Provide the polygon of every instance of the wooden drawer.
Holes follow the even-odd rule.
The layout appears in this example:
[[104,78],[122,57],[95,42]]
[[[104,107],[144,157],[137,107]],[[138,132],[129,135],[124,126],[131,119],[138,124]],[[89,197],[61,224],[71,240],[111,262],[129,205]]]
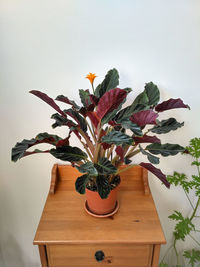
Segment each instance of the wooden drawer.
[[[121,244],[70,244],[68,245],[47,245],[47,250],[48,262],[50,267],[96,267],[100,266],[127,267],[147,267],[151,266],[152,255],[153,245],[143,245]],[[105,256],[104,260],[100,262],[96,261],[95,255],[96,251],[103,251]]]

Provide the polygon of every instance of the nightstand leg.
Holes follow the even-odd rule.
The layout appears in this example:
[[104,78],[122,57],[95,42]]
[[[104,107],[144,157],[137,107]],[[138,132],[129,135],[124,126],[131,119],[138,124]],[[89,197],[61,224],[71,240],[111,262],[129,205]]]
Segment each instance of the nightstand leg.
[[46,246],[44,245],[38,245],[39,251],[41,262],[42,267],[48,267],[47,257],[46,250]]
[[153,253],[152,266],[153,267],[158,267],[159,263],[160,249],[160,245],[154,245]]

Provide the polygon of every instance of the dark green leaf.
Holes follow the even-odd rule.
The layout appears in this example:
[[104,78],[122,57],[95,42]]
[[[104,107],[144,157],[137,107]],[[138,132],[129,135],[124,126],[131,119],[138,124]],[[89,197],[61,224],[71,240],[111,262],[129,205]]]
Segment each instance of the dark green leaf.
[[65,146],[61,147],[57,147],[56,149],[51,149],[50,152],[54,157],[64,161],[75,162],[83,160],[87,158],[87,154],[85,154],[82,150],[77,147]]
[[119,131],[116,131],[114,130],[112,131],[106,135],[102,137],[102,142],[104,142],[110,144],[117,144],[115,145],[127,144],[131,145],[133,143],[133,139],[129,136]]
[[107,158],[102,158],[104,157],[100,158],[97,164],[94,164],[94,165],[97,170],[99,174],[113,174],[117,172],[117,168],[113,165],[112,164]]
[[147,105],[148,105],[149,100],[146,92],[144,91],[138,95],[133,102],[131,106],[135,109],[135,108],[138,104]]
[[175,129],[182,127],[184,124],[184,122],[181,123],[177,122],[175,118],[170,118],[166,120],[162,120],[161,122],[157,122],[158,125],[154,126],[151,130],[153,132],[158,134],[162,134],[167,133],[173,130],[177,130]]
[[124,159],[124,163],[128,165],[129,164],[133,161],[128,158],[126,156]]
[[140,111],[149,109],[150,107],[147,105],[143,103],[138,103],[136,102],[141,100],[139,98],[137,101],[137,97],[136,99],[132,104],[121,110],[117,113],[114,119],[117,123],[119,123],[124,119],[128,119],[131,115]]
[[181,213],[181,212],[176,211],[175,210],[173,214],[168,217],[173,220],[178,221],[178,222],[175,227],[175,231],[174,234],[176,239],[179,240],[181,240],[180,239],[184,241],[186,236],[193,230],[195,230],[195,228],[191,221],[187,216],[185,219]]
[[148,105],[150,106],[154,106],[159,102],[160,98],[160,93],[158,87],[152,82],[148,82],[150,83],[146,83],[145,88],[145,90],[144,90],[148,98]]
[[16,162],[19,159],[23,157],[26,150],[30,147],[34,145],[36,141],[35,139],[27,140],[25,139],[21,142],[17,142],[17,144],[12,149],[12,161]]
[[106,176],[102,175],[98,175],[100,176],[97,176],[96,181],[97,186],[97,190],[101,198],[103,199],[107,198],[110,192],[110,187],[109,182]]
[[80,166],[76,166],[76,167],[79,171],[79,172],[83,173],[87,173],[91,176],[97,176],[98,174],[98,173],[92,162],[89,162],[85,163]]
[[149,161],[153,164],[159,164],[159,160],[160,162],[159,158],[154,156],[147,152],[139,145],[140,150],[142,153],[142,154],[146,155]]
[[46,132],[38,134],[35,138],[38,142],[43,141],[41,142],[50,143],[56,145],[57,142],[62,139],[62,138],[56,135],[50,134],[49,134]]
[[88,107],[91,103],[89,90],[87,90],[79,89],[79,95],[82,103],[84,107]]
[[73,109],[78,110],[80,110],[81,107],[76,104],[75,101],[71,100],[67,97],[63,95],[58,95],[55,100],[60,101],[67,104],[71,105],[73,108]]
[[41,133],[36,136],[36,137],[29,140],[24,139],[22,142],[18,142],[12,149],[12,161],[16,162],[19,159],[25,156],[25,155],[29,155],[31,154],[38,153],[38,151],[33,151],[35,152],[33,153],[29,152],[26,152],[26,150],[34,145],[40,144],[43,143],[47,143],[55,146],[59,140],[63,139],[56,135],[49,134],[45,132],[46,133]]
[[127,88],[129,87],[122,89],[124,90],[128,93],[132,92],[132,88]]
[[104,94],[104,93],[108,91],[117,87],[119,83],[119,76],[118,72],[115,68],[110,70],[109,70],[105,77],[105,78],[101,84],[99,84],[95,90],[95,96],[99,97],[100,99]]
[[125,108],[118,112],[115,118],[115,121],[119,123],[121,122],[121,120],[128,118],[135,113],[140,111],[147,110],[151,107],[150,106],[157,104],[158,100],[159,102],[160,95],[159,91],[156,85],[155,86],[152,82],[145,84],[145,88],[144,91],[137,96],[131,105]]
[[78,112],[73,110],[74,109],[66,109],[68,110],[64,110],[64,112],[73,118],[79,125],[81,129],[85,132],[87,131],[87,124],[85,118],[82,117]]
[[52,124],[52,128],[54,128],[62,126],[67,126],[71,128],[71,127],[75,127],[77,126],[74,122],[70,120],[66,117],[64,117],[57,113],[54,114],[50,117],[56,121],[54,122],[56,123]]
[[154,143],[147,146],[146,149],[147,150],[151,153],[156,155],[161,154],[161,155],[167,157],[165,156],[175,155],[179,153],[179,152],[183,152],[185,149],[185,148],[177,144],[168,144],[170,143],[162,144]]
[[75,185],[76,191],[80,193],[81,194],[85,194],[85,189],[90,177],[88,174],[84,174],[86,175],[83,175],[77,178],[76,183],[75,181]]
[[113,120],[113,119],[118,111],[121,109],[123,103],[122,103],[118,106],[119,107],[115,109],[111,112],[107,114],[102,118],[101,123],[103,125],[107,123],[111,120]]
[[156,85],[155,85],[152,83],[147,83],[145,87],[145,90],[137,96],[131,105],[127,107],[123,110],[117,115],[117,119],[125,118],[129,117],[133,114],[137,112],[149,109],[151,105],[155,105],[152,103],[154,103],[158,100],[159,102],[159,97],[160,95]]
[[138,125],[134,123],[129,119],[128,118],[126,119],[122,119],[120,123],[122,127],[126,129],[130,129],[134,134],[138,136],[142,136],[143,134],[142,130],[141,129]]

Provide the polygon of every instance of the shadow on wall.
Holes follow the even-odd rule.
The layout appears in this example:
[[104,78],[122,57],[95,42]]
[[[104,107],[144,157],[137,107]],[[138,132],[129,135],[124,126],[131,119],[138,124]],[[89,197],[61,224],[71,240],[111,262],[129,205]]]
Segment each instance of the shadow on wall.
[[6,267],[27,267],[23,259],[22,254],[23,256],[23,252],[21,249],[19,244],[16,240],[12,235],[8,234],[4,243],[3,254],[6,255],[6,259],[7,259],[5,266]]
[[[8,234],[4,243],[4,247],[0,247],[0,267],[28,267],[26,266],[33,267],[39,267],[41,266],[37,259],[36,258],[37,262],[31,262],[31,266],[29,261],[28,265],[27,262],[24,261],[23,256],[25,253],[20,247],[20,245],[12,235]],[[6,257],[6,261],[4,261],[4,256]]]
[[5,262],[3,256],[3,250],[0,244],[0,266],[5,267]]
[[[3,266],[1,267],[28,267],[23,258],[24,253],[25,252],[21,249],[19,244],[13,236],[9,234],[9,236],[8,234],[4,243],[4,248],[1,249],[4,251],[0,251],[0,255],[2,255],[2,254],[6,255],[6,264],[3,260]],[[31,263],[31,267],[39,267],[41,266],[37,264],[39,263]]]
[[[40,262],[39,263],[37,258],[36,261],[37,262],[32,262],[32,261],[27,255],[26,258],[30,259],[31,262],[27,263],[28,262],[24,260],[23,255],[25,255],[25,252],[20,248],[20,244],[17,241],[12,235],[8,234],[4,243],[4,247],[0,247],[1,251],[0,249],[0,267],[28,267],[26,266],[33,267],[41,267]],[[1,257],[3,255],[6,257],[6,261],[5,262],[3,257]]]

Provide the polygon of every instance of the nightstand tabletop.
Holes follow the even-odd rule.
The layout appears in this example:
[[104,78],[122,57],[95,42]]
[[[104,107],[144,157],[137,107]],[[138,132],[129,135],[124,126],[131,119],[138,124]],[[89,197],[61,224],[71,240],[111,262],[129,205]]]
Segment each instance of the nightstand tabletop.
[[36,234],[34,240],[34,244],[38,245],[51,244],[56,244],[105,243],[158,244],[162,244],[166,243],[165,239],[159,219],[151,193],[147,194],[144,193],[144,185],[141,178],[142,174],[142,167],[136,166],[126,171],[121,174],[121,180],[120,189],[118,193],[118,199],[120,207],[118,212],[114,216],[106,218],[96,218],[88,215],[84,209],[85,196],[80,194],[75,191],[75,185],[76,178],[81,175],[76,169],[66,165],[58,165],[59,179],[57,185],[55,194],[49,194],[44,208]]

